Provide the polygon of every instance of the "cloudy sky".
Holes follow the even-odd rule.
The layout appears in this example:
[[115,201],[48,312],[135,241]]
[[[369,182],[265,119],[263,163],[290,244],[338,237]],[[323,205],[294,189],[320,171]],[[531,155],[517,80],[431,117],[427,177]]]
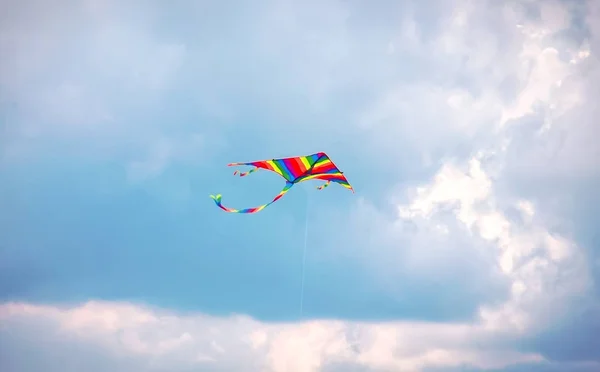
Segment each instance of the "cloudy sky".
[[[597,223],[600,212],[600,105],[600,2],[592,0],[463,0],[305,1],[9,0],[0,2],[0,370],[7,372],[177,372],[206,371],[309,372],[484,371],[583,372],[600,370],[600,351],[596,345],[600,327],[600,236]],[[236,179],[226,163],[309,154],[324,150],[350,179],[356,194],[336,185],[317,192],[317,182],[295,186],[283,199],[256,215],[227,214],[215,207],[208,194],[222,193],[224,204],[239,209],[268,202],[283,186],[282,179],[265,171]],[[301,312],[302,262],[306,227],[305,295]]]

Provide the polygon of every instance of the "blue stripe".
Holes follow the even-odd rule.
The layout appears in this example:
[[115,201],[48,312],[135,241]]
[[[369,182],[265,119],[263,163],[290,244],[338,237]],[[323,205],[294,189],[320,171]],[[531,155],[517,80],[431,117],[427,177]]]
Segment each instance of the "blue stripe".
[[284,173],[283,175],[286,180],[291,182],[294,181],[294,177],[293,175],[282,160],[280,159],[278,159],[274,161],[282,171]]

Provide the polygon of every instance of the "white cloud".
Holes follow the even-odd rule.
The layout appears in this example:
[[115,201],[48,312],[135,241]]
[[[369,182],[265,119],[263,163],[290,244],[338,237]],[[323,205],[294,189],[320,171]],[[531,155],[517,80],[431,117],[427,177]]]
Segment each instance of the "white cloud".
[[[468,261],[476,262],[497,281],[508,284],[506,296],[496,293],[476,306],[478,316],[473,322],[491,331],[530,336],[566,319],[582,298],[591,297],[593,265],[586,261],[586,247],[578,243],[565,226],[557,227],[561,211],[541,195],[534,200],[525,198],[513,184],[515,175],[539,184],[539,175],[566,177],[573,175],[588,177],[598,175],[597,146],[591,145],[597,131],[592,123],[596,105],[592,102],[597,93],[598,75],[587,75],[600,67],[588,41],[565,36],[564,30],[577,21],[571,15],[569,5],[561,2],[542,3],[541,20],[529,19],[526,8],[507,3],[491,10],[487,3],[461,2],[461,9],[441,23],[444,32],[430,39],[416,37],[417,32],[410,33],[408,61],[426,51],[433,54],[434,77],[408,82],[400,81],[361,115],[358,122],[377,151],[390,159],[387,167],[403,168],[404,163],[427,158],[426,166],[440,164],[430,183],[415,186],[389,198],[399,205],[396,218],[387,218],[368,201],[361,201],[360,212],[366,215],[348,223],[357,235],[365,235],[364,241],[354,236],[350,240],[366,248],[364,254],[352,253],[379,278],[384,277],[388,287],[401,287],[409,271],[414,284],[414,270],[434,278],[454,279],[446,285],[456,287],[456,274],[448,277],[440,273],[450,265],[466,269]],[[481,273],[465,271],[469,282],[491,283]],[[348,254],[348,243],[335,252],[341,257]],[[558,190],[561,202],[568,201],[565,188]],[[403,45],[403,34],[390,45]],[[442,77],[443,72],[456,81],[449,82]],[[592,16],[587,23],[599,23]]]
[[[569,23],[569,14],[562,3],[554,2],[551,7],[542,5],[542,23],[520,20],[522,46],[520,53],[501,61],[493,62],[506,69],[502,74],[505,78],[512,75],[519,84],[512,99],[506,100],[498,92],[493,80],[488,84],[482,82],[482,88],[497,105],[484,105],[485,109],[495,114],[487,117],[494,118],[487,128],[493,137],[480,142],[470,142],[472,156],[463,160],[445,160],[430,184],[416,187],[408,203],[399,207],[399,219],[412,220],[423,226],[439,226],[448,208],[472,235],[492,243],[497,255],[496,264],[511,284],[511,291],[506,301],[498,305],[481,305],[479,314],[484,325],[492,329],[507,331],[512,329],[524,332],[542,328],[566,315],[571,299],[586,294],[590,286],[590,275],[583,251],[574,241],[551,230],[542,219],[534,219],[535,209],[530,200],[513,200],[505,195],[498,197],[494,190],[495,181],[504,176],[503,169],[511,166],[506,154],[512,151],[511,143],[519,138],[519,132],[506,129],[503,125],[509,123],[517,127],[533,114],[541,113],[540,133],[553,130],[553,122],[583,104],[584,88],[582,84],[563,84],[568,79],[581,79],[580,71],[572,61],[581,61],[589,56],[587,47],[559,50],[552,45],[557,33],[563,30]],[[465,35],[459,31],[469,15],[477,11],[468,7],[466,12],[458,13],[452,21],[451,33],[444,35],[440,42],[446,52],[456,54],[460,49],[460,42],[454,42],[453,37]],[[506,216],[505,208],[510,205],[523,211],[523,222],[512,221]],[[465,101],[452,94],[448,102],[451,107],[460,107]],[[548,140],[542,133],[529,140],[544,144]],[[571,126],[567,131],[574,134],[584,128]],[[456,118],[462,122],[464,117],[449,115],[450,123]],[[539,167],[552,167],[552,163],[546,162]],[[486,53],[468,48],[476,55]],[[411,107],[400,101],[398,107]],[[476,64],[475,71],[483,66]],[[479,118],[475,122],[486,123]],[[465,166],[456,165],[465,161]]]
[[[483,306],[479,312],[485,324],[493,329],[504,330],[515,328],[521,331],[538,327],[540,321],[545,326],[559,314],[564,315],[561,307],[569,297],[584,293],[588,284],[587,268],[580,249],[574,242],[550,232],[542,225],[532,223],[517,225],[509,220],[499,208],[491,187],[492,182],[482,169],[480,161],[475,158],[470,161],[468,171],[462,171],[451,166],[445,166],[438,174],[431,185],[417,189],[417,194],[408,206],[400,206],[399,215],[402,219],[423,219],[418,223],[435,225],[440,222],[436,215],[444,205],[455,205],[453,209],[456,217],[472,233],[487,241],[493,242],[497,253],[497,265],[510,281],[512,289],[507,301],[499,306]],[[531,214],[533,207],[526,202],[521,201],[517,206],[527,205]]]
[[[359,365],[374,371],[401,370],[409,372],[434,367],[456,367],[464,365],[482,369],[499,368],[521,363],[538,363],[544,360],[539,354],[525,353],[491,342],[493,334],[480,327],[461,324],[445,324],[410,322],[369,323],[340,321],[311,321],[300,323],[264,323],[242,316],[218,317],[196,314],[179,314],[160,309],[152,309],[125,303],[89,302],[81,305],[57,307],[18,303],[6,303],[0,306],[3,336],[13,343],[9,350],[18,350],[22,342],[31,354],[38,348],[60,355],[73,344],[99,352],[107,359],[132,358],[134,367],[140,371],[151,371],[168,367],[170,371],[207,370],[294,372],[315,372],[336,364]],[[18,353],[7,354],[4,362],[16,370],[26,362],[18,359]],[[84,366],[71,357],[72,363],[59,365],[61,371],[74,371]],[[36,338],[41,334],[51,344],[38,344]],[[56,362],[48,359],[46,363]]]

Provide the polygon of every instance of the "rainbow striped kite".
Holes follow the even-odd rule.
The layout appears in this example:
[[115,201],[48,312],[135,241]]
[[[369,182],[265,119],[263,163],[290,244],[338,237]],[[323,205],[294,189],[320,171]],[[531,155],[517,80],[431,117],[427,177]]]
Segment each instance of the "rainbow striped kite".
[[257,207],[238,210],[223,206],[221,202],[222,198],[220,194],[211,196],[218,207],[227,212],[236,213],[255,213],[262,210],[279,199],[290,190],[293,185],[304,181],[316,179],[326,181],[323,185],[316,187],[320,190],[328,186],[331,182],[335,182],[355,192],[343,174],[325,153],[320,152],[312,155],[259,161],[244,163],[231,163],[227,166],[234,166],[247,165],[254,166],[250,171],[241,173],[235,170],[234,175],[246,176],[262,168],[276,173],[283,177],[286,181],[285,187],[282,190],[271,202]]

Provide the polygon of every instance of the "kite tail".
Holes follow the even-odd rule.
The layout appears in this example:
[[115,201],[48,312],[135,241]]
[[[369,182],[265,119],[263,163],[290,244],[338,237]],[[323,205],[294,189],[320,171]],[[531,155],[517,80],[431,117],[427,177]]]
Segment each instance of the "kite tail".
[[320,186],[316,187],[319,190],[321,190],[329,186],[331,182],[332,181],[327,181],[326,183]]
[[257,207],[238,210],[230,208],[223,206],[221,202],[222,198],[221,194],[216,195],[209,195],[214,201],[217,206],[223,210],[230,213],[255,213],[260,211],[278,200],[289,191],[289,190],[294,184],[287,181],[285,186],[277,196],[270,202],[266,204]]
[[243,177],[255,172],[260,169],[257,167],[254,168],[246,172],[241,172],[237,170],[232,174],[237,175],[239,174],[240,177]]

